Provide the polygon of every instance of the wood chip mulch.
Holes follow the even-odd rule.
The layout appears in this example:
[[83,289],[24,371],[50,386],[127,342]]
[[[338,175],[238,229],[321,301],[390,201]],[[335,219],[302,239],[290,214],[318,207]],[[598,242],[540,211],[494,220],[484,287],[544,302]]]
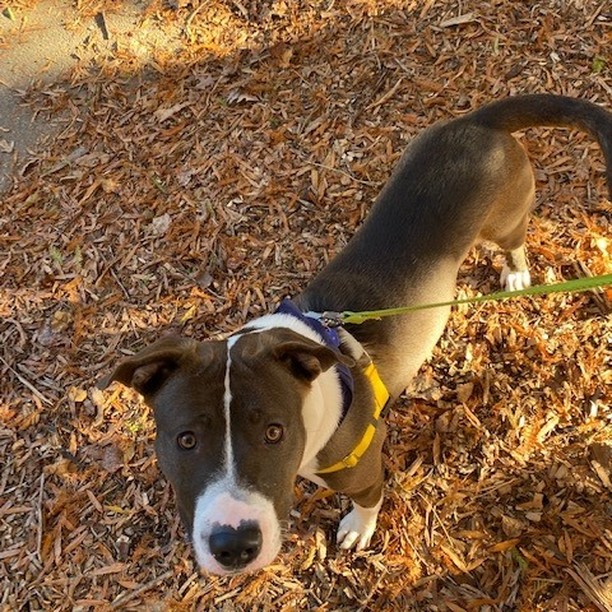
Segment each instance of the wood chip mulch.
[[[0,212],[0,609],[5,610],[592,610],[612,610],[612,436],[609,295],[601,291],[457,308],[435,353],[407,394],[387,415],[390,433],[386,448],[386,499],[371,550],[355,554],[340,552],[333,541],[337,523],[348,502],[301,481],[296,486],[297,501],[283,550],[275,565],[255,575],[228,578],[200,577],[176,514],[172,492],[155,464],[152,421],[137,396],[117,386],[102,394],[94,384],[121,355],[137,350],[170,329],[197,338],[215,337],[272,308],[284,294],[295,294],[353,234],[408,141],[427,126],[508,94],[546,91],[579,96],[612,108],[612,12],[601,0],[522,2],[367,1],[203,0],[152,3],[143,14],[142,29],[174,28],[181,34],[178,49],[153,48],[154,58],[145,62],[138,36],[92,66],[79,66],[68,82],[31,88],[22,100],[44,116],[64,116],[65,128],[20,165],[15,187],[3,196]],[[528,243],[535,283],[611,272],[610,213],[599,146],[580,133],[538,128],[520,137],[533,157],[538,179],[538,208],[531,223]],[[474,248],[459,277],[459,295],[477,295],[498,289],[498,252],[486,245]],[[86,14],[113,10],[113,2],[80,2]]]

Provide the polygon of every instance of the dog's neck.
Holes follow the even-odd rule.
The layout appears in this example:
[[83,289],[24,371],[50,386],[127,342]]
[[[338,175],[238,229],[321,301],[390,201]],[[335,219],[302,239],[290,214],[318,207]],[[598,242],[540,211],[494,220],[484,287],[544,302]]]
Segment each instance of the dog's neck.
[[[337,428],[343,416],[343,395],[340,375],[336,368],[332,367],[318,376],[312,383],[303,403],[302,414],[306,437],[304,450],[298,473],[302,476],[317,482],[321,481],[314,476],[318,467],[316,457],[320,450],[326,445]],[[278,328],[287,328],[316,342],[323,344],[322,338],[308,325],[293,315],[281,313],[275,313],[261,317],[250,322],[236,333],[262,331]]]
[[298,474],[311,479],[319,466],[316,457],[319,452],[328,442],[336,430],[342,418],[343,408],[342,392],[338,374],[334,367],[327,371],[322,373],[314,382],[304,401],[302,412],[304,425],[306,433],[306,443]]

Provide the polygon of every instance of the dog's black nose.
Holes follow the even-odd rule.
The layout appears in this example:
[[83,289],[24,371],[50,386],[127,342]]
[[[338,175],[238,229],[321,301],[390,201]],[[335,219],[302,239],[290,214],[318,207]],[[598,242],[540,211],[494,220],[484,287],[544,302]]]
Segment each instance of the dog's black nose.
[[239,569],[244,567],[258,556],[262,545],[262,532],[256,523],[248,523],[241,523],[237,529],[226,525],[214,526],[209,538],[209,545],[212,556],[225,568],[230,569]]

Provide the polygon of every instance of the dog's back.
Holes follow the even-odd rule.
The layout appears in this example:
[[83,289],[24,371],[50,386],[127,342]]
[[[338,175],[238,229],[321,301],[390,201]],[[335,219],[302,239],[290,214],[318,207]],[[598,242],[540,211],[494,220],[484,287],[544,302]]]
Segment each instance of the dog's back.
[[[459,118],[432,126],[410,143],[390,179],[378,197],[369,216],[344,250],[312,281],[297,301],[304,310],[370,310],[414,304],[449,300],[453,298],[457,271],[469,249],[477,239],[493,240],[505,251],[507,263],[501,277],[507,288],[514,289],[529,285],[530,279],[523,247],[529,211],[533,203],[535,186],[532,168],[524,150],[510,132],[536,126],[576,127],[588,132],[597,139],[605,155],[609,189],[612,198],[612,113],[587,101],[560,96],[543,94],[505,98]],[[433,348],[443,330],[450,309],[441,309],[370,322],[350,330],[381,363],[381,375],[393,392],[399,392],[409,381]]]

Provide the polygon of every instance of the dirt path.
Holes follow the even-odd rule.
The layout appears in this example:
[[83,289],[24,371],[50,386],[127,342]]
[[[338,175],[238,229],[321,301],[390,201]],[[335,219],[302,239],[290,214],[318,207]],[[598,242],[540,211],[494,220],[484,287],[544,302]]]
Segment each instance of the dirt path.
[[178,30],[142,27],[147,3],[135,1],[118,3],[118,9],[111,14],[99,13],[89,16],[79,13],[70,2],[56,1],[41,1],[29,9],[5,9],[0,15],[0,192],[6,190],[19,175],[20,164],[32,152],[40,149],[47,138],[51,138],[60,130],[65,119],[60,116],[48,117],[36,116],[35,109],[23,103],[23,92],[37,83],[45,84],[67,80],[75,67],[99,64],[103,59],[116,54],[117,50],[129,45],[132,51],[137,48],[140,55],[146,57],[152,49],[161,44],[177,44]]

